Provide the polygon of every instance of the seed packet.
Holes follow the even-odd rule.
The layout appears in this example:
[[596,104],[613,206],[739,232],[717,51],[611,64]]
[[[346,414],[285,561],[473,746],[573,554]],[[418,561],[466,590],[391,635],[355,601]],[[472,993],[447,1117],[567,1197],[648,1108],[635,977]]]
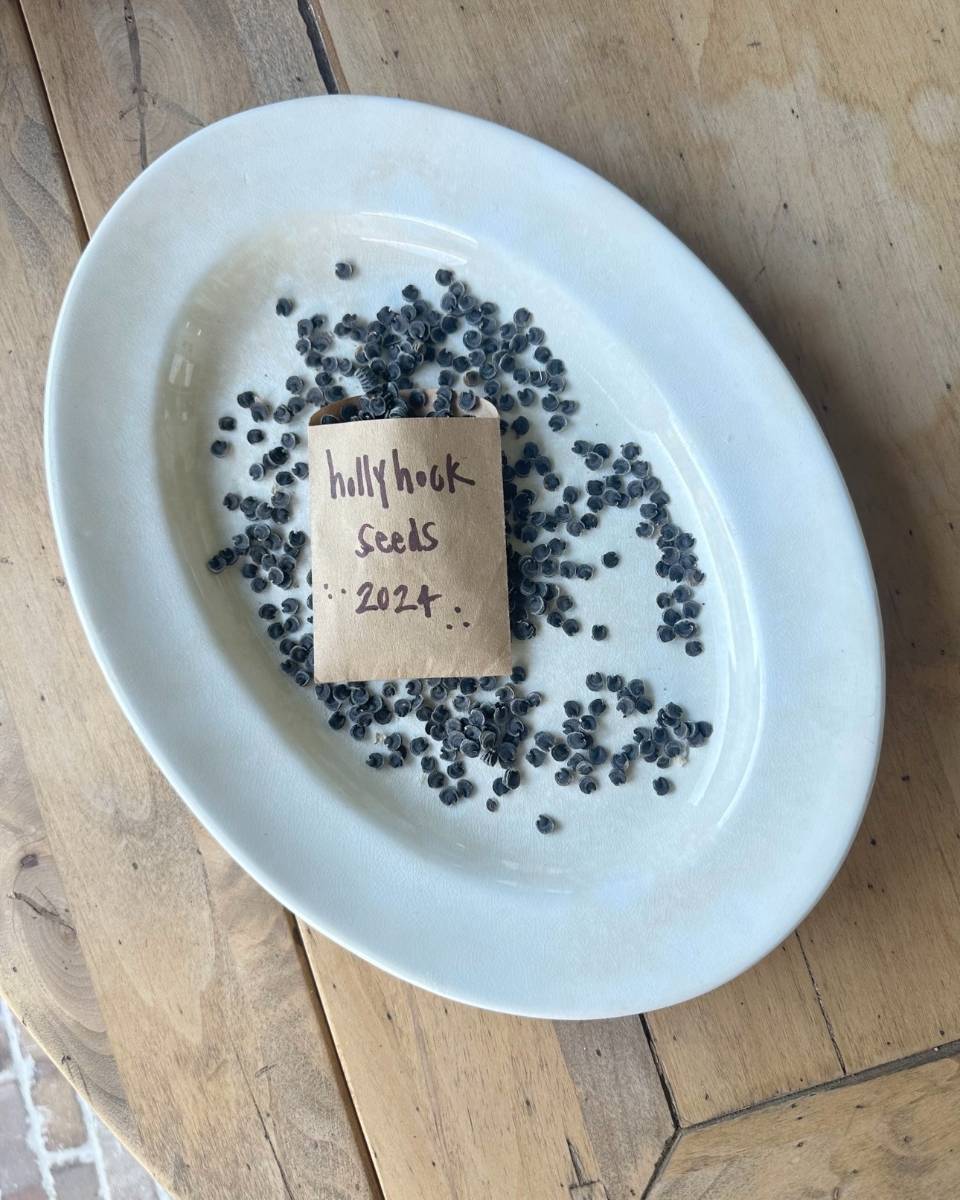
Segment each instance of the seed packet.
[[314,674],[317,682],[508,674],[511,668],[499,420],[495,407],[483,400],[470,415],[321,423],[321,418],[352,403],[349,399],[326,406],[311,418],[309,430],[313,612],[314,616]]

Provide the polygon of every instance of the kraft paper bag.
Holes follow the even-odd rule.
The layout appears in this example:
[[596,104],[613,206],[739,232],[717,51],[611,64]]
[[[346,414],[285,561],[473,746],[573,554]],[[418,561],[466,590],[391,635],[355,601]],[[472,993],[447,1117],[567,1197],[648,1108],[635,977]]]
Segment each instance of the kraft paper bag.
[[497,410],[487,400],[477,404],[476,415],[436,418],[426,416],[320,424],[321,418],[352,402],[346,400],[317,411],[309,425],[313,613],[314,617],[314,675],[317,682],[508,674],[511,664],[499,422]]

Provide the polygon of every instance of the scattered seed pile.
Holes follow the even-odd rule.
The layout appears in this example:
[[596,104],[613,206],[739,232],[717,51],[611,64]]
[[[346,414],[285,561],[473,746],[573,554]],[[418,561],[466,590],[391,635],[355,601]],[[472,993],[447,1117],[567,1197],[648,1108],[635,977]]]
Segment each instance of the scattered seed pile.
[[[298,373],[286,379],[286,401],[273,406],[250,390],[238,394],[237,404],[251,422],[243,437],[256,454],[247,471],[253,483],[271,480],[270,498],[227,492],[222,503],[248,522],[206,564],[216,574],[236,565],[255,593],[296,587],[307,534],[290,526],[298,502],[295,485],[310,474],[299,434],[288,427],[268,437],[270,427],[306,424],[308,413],[355,394],[357,400],[321,417],[321,423],[420,416],[427,402],[425,387],[434,388],[433,418],[453,416],[475,409],[480,394],[497,406],[505,442],[502,459],[511,632],[520,642],[536,636],[544,624],[573,637],[582,630],[563,579],[590,580],[596,568],[573,557],[573,543],[599,528],[611,510],[637,508],[636,536],[657,542],[656,574],[675,586],[657,594],[659,640],[680,642],[691,658],[702,654],[695,589],[705,579],[694,552],[695,538],[670,519],[669,496],[636,442],[623,443],[616,454],[607,443],[576,439],[571,446],[527,440],[532,423],[522,410],[540,407],[552,435],[561,435],[579,407],[565,393],[568,373],[526,308],[501,323],[496,303],[478,300],[450,270],[439,269],[435,278],[443,291],[437,308],[408,283],[398,309],[385,304],[369,322],[347,312],[330,329],[322,313],[297,320],[295,348],[312,383]],[[583,684],[596,698],[566,700],[562,730],[533,732],[531,714],[542,702],[541,692],[526,688],[526,669],[517,666],[508,681],[491,677],[318,684],[314,688],[332,729],[346,729],[358,743],[374,737],[378,747],[366,757],[370,768],[398,768],[413,760],[445,806],[473,796],[477,786],[467,777],[468,760],[477,759],[497,771],[486,806],[491,813],[522,781],[521,761],[535,769],[552,765],[557,785],[576,784],[585,795],[597,790],[603,769],[612,786],[624,785],[638,760],[668,770],[711,736],[707,721],[693,721],[673,702],[659,709],[653,726],[636,725],[628,739],[605,728],[611,722],[650,714],[655,706],[643,680],[589,673]],[[303,607],[293,595],[260,605],[259,614],[281,654],[281,670],[305,688],[313,677],[312,592]],[[572,451],[592,474],[584,488],[564,483],[560,461]],[[402,733],[376,731],[410,715],[423,725],[423,735],[407,740]],[[234,442],[218,436],[209,449],[221,459],[234,449]],[[217,423],[221,434],[237,433],[237,418],[224,414]],[[285,296],[276,302],[276,315],[290,318],[297,306]],[[555,831],[557,820],[541,813],[535,825],[542,834]],[[611,549],[600,556],[604,569],[617,569],[621,556]],[[341,281],[353,277],[354,264],[338,261],[334,272]],[[671,791],[670,780],[660,775],[652,783],[658,796]],[[590,636],[600,642],[608,636],[607,625],[594,624]]]

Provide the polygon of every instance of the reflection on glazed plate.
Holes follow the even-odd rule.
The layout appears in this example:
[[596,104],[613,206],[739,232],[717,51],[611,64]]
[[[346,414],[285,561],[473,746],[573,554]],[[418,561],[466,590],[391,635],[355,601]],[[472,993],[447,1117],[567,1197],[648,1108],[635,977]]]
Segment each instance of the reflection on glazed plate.
[[[856,517],[827,443],[789,376],[740,307],[687,249],[623,194],[571,160],[501,127],[407,101],[341,96],[287,102],[241,114],[201,131],[160,158],[124,194],[97,230],[69,286],[50,355],[46,422],[47,480],[67,576],[91,644],[130,722],[180,795],[240,863],[284,903],[330,937],[395,974],[458,1000],[522,1014],[577,1018],[628,1014],[678,1002],[725,982],[775,947],[814,905],[844,857],[862,816],[878,755],[883,706],[882,643],[874,584]],[[658,705],[672,699],[716,728],[709,746],[692,754],[669,797],[654,796],[647,766],[626,786],[585,796],[538,771],[492,815],[483,796],[446,810],[414,769],[369,771],[361,747],[327,729],[314,698],[281,675],[251,594],[237,574],[210,575],[203,564],[240,524],[219,502],[230,486],[246,493],[241,456],[210,457],[217,419],[247,387],[275,397],[297,365],[290,325],[272,312],[276,296],[293,295],[310,311],[373,313],[411,279],[430,294],[437,266],[452,266],[477,295],[532,310],[567,367],[580,410],[563,435],[551,435],[539,410],[528,410],[542,439],[637,440],[671,495],[672,517],[698,536],[705,653],[695,660],[656,639],[654,547],[634,537],[634,513],[613,514],[576,549],[578,561],[619,549],[621,567],[572,584],[585,632],[571,639],[546,626],[516,652],[545,698],[536,726],[558,728],[562,700],[582,696],[588,670],[618,671],[648,680]],[[545,810],[561,822],[556,835],[538,836],[532,821]],[[336,258],[358,264],[352,281],[334,279]],[[597,620],[610,626],[610,640],[594,643],[586,630]],[[324,155],[305,153],[304,130],[313,130]],[[586,478],[571,455],[565,482]],[[307,526],[306,487],[301,484],[299,523]],[[628,739],[634,719],[609,739]]]

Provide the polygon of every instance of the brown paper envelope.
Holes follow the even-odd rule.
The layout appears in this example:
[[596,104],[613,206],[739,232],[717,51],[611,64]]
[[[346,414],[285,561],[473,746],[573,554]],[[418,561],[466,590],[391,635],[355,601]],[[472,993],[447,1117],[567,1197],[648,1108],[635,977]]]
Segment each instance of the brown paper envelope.
[[483,400],[475,417],[387,419],[321,425],[322,415],[339,412],[349,399],[318,410],[309,424],[313,614],[314,618],[314,675],[317,682],[508,674],[511,666],[499,423],[497,409]]

